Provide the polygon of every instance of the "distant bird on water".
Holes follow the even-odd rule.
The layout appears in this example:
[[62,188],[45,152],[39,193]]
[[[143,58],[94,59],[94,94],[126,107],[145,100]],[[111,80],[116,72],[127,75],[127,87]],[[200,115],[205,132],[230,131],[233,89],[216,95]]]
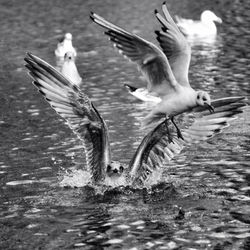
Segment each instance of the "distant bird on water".
[[213,36],[217,34],[217,28],[214,22],[222,23],[222,19],[214,14],[211,10],[206,10],[202,12],[201,16],[200,21],[195,21],[191,19],[185,19],[175,15],[176,19],[177,25],[183,33],[187,36],[191,36],[204,37]]
[[158,173],[162,167],[176,155],[180,153],[184,146],[192,143],[207,140],[229,125],[228,123],[238,114],[242,112],[241,108],[245,105],[242,97],[226,98],[213,101],[212,103],[216,111],[212,114],[203,106],[198,107],[193,110],[194,112],[178,118],[185,140],[179,139],[172,124],[167,128],[164,121],[157,126],[144,137],[133,156],[127,168],[119,162],[111,160],[111,153],[107,126],[104,120],[87,95],[74,85],[58,71],[49,64],[36,56],[29,53],[25,56],[26,66],[29,71],[29,75],[34,79],[33,83],[51,106],[59,115],[67,121],[67,124],[83,143],[85,151],[87,166],[92,175],[92,180],[94,184],[117,186],[124,185],[142,186],[154,176],[154,173]]
[[74,84],[79,86],[82,82],[82,79],[79,74],[75,63],[75,57],[73,52],[67,52],[64,57],[64,60],[62,65],[60,71],[64,76]]
[[55,53],[56,57],[63,58],[67,52],[72,52],[74,55],[75,58],[77,55],[76,49],[73,47],[72,42],[72,34],[70,33],[66,33],[63,39],[57,44],[57,49],[56,47]]
[[208,93],[200,90],[196,91],[190,86],[188,78],[188,73],[191,55],[191,50],[189,45],[170,15],[168,11],[165,3],[163,3],[162,8],[165,18],[155,10],[155,16],[162,26],[161,31],[155,31],[156,35],[162,50],[139,36],[131,33],[109,22],[102,17],[92,12],[90,16],[93,21],[105,29],[105,34],[109,36],[110,40],[121,53],[132,61],[136,63],[138,67],[148,82],[147,87],[148,91],[155,96],[159,96],[162,100],[160,103],[153,107],[152,111],[144,118],[143,125],[147,126],[159,121],[162,118],[169,117],[176,128],[179,137],[183,138],[180,130],[174,120],[175,116],[199,106],[205,107],[213,113],[213,108],[211,105],[211,100]]

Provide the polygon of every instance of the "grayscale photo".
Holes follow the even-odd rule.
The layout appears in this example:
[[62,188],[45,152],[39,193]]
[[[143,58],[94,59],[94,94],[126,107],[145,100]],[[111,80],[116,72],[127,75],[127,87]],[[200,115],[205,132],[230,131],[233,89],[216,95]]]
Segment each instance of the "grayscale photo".
[[0,134],[0,250],[65,250],[70,249],[91,250],[250,250],[250,11],[249,0],[70,0],[0,0]]

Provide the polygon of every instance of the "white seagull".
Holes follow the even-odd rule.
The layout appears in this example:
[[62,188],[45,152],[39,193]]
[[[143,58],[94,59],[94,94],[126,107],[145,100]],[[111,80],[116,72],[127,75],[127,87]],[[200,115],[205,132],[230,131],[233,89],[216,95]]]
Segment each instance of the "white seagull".
[[200,21],[195,21],[191,19],[185,19],[178,16],[175,16],[177,24],[177,25],[183,33],[187,36],[191,36],[204,37],[213,36],[217,34],[217,28],[214,22],[222,23],[222,19],[214,14],[211,10],[206,10],[202,12],[201,16]]
[[186,39],[177,26],[171,17],[168,11],[165,3],[163,3],[162,8],[165,18],[155,10],[156,17],[162,26],[162,31],[155,31],[162,50],[139,36],[131,33],[107,21],[100,16],[92,12],[90,16],[93,21],[106,29],[105,33],[115,45],[119,52],[132,61],[136,63],[138,67],[148,82],[147,87],[148,91],[153,93],[154,96],[159,96],[162,100],[159,104],[155,106],[149,114],[143,119],[143,125],[146,126],[164,117],[169,117],[175,126],[179,137],[183,138],[179,129],[174,121],[174,116],[190,110],[198,106],[205,107],[212,111],[211,100],[208,93],[200,90],[196,91],[190,86],[188,78],[188,73],[191,55],[191,50]]
[[56,47],[55,53],[56,57],[63,58],[67,52],[72,52],[76,58],[77,54],[76,49],[73,47],[72,42],[72,34],[70,33],[66,33],[63,39],[59,41],[58,45],[57,43],[57,49]]
[[[178,138],[173,126],[166,127],[165,120],[161,123],[145,136],[133,156],[128,167],[116,161],[111,161],[111,155],[107,125],[96,108],[87,95],[82,92],[78,87],[74,85],[58,71],[49,64],[36,56],[28,53],[24,59],[30,75],[33,79],[33,83],[51,106],[60,116],[66,120],[67,124],[83,143],[85,151],[87,166],[91,173],[93,184],[117,186],[122,185],[131,185],[141,187],[160,169],[177,154],[182,150],[184,146],[197,141],[207,140],[229,125],[229,123],[237,114],[242,112],[242,107],[245,106],[244,97],[238,97],[221,99],[211,102],[217,110],[212,114],[202,106],[193,110],[194,112],[179,118],[180,126],[185,137],[185,141]],[[170,134],[172,138],[170,142],[169,138]]]
[[60,72],[69,80],[74,84],[78,86],[82,83],[82,79],[79,74],[75,63],[75,57],[73,52],[67,52],[64,57],[64,59],[61,69],[60,67]]

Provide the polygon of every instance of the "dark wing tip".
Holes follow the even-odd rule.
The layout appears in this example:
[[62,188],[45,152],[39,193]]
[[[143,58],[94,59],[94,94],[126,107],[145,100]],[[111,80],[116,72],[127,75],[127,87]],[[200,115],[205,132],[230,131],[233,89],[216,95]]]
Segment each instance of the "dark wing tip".
[[33,60],[32,59],[32,53],[28,52],[26,52],[24,59],[25,61],[29,63],[29,61]]
[[168,28],[166,27],[162,27],[162,31],[165,32],[167,32]]
[[29,57],[25,57],[24,60],[24,61],[28,63],[29,64],[24,65],[27,67],[27,65],[29,65],[33,62]]
[[34,59],[34,55],[30,52],[26,52],[26,58]]
[[156,8],[154,11],[154,14],[158,14],[158,10]]
[[105,31],[104,30],[104,34],[108,36],[110,36],[112,32],[109,30]]
[[133,92],[137,90],[137,88],[128,84],[124,84],[125,87],[131,92]]
[[90,11],[90,16],[89,16],[92,21],[94,21],[95,20],[94,15],[95,13],[92,11]]

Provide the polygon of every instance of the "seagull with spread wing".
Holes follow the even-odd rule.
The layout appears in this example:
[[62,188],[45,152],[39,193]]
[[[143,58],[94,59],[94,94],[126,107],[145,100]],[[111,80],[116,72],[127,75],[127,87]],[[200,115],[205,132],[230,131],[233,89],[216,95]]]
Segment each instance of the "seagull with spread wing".
[[169,117],[175,126],[179,137],[183,138],[181,132],[174,121],[174,116],[190,110],[198,106],[207,107],[212,113],[213,111],[209,94],[204,91],[196,91],[190,86],[188,78],[188,73],[191,55],[191,50],[185,38],[171,17],[168,11],[165,3],[163,3],[162,8],[165,18],[155,10],[156,17],[162,26],[162,31],[156,31],[157,39],[159,42],[162,50],[150,42],[133,33],[128,32],[121,28],[109,22],[102,17],[92,12],[90,16],[93,21],[105,29],[105,33],[114,44],[121,54],[137,64],[138,67],[148,82],[147,87],[148,91],[161,98],[161,102],[153,108],[151,112],[146,116],[143,122],[145,126],[157,121],[162,118]]
[[[125,168],[123,164],[111,160],[111,155],[108,130],[106,123],[87,95],[77,86],[73,84],[58,71],[49,64],[33,54],[28,53],[25,58],[27,68],[34,84],[45,99],[58,114],[66,120],[67,124],[78,137],[84,145],[87,165],[92,177],[93,184],[107,184],[112,186],[125,185],[137,185],[142,186],[157,172],[163,167],[166,162],[171,160],[175,155],[180,153],[184,146],[196,142],[209,139],[229,125],[229,123],[237,114],[242,112],[242,107],[245,106],[244,97],[225,98],[213,101],[212,104],[217,110],[212,114],[207,111],[205,107],[201,106],[193,110],[194,112],[178,118],[182,132],[185,137],[185,142],[178,137],[172,124],[167,128],[164,121],[159,124],[150,132],[144,137],[133,156],[128,167]],[[168,139],[171,134],[171,140]]]

